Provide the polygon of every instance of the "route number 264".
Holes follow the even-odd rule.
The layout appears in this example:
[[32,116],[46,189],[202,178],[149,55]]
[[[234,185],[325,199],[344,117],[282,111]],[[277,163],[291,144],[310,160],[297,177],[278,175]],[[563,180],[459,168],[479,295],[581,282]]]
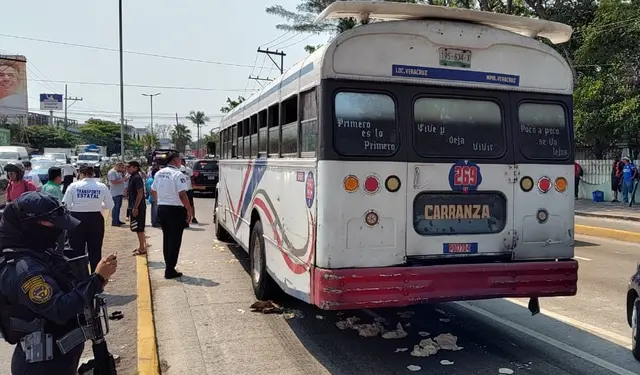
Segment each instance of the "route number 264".
[[461,186],[472,186],[477,185],[478,175],[478,168],[475,166],[456,166],[454,172],[454,185]]

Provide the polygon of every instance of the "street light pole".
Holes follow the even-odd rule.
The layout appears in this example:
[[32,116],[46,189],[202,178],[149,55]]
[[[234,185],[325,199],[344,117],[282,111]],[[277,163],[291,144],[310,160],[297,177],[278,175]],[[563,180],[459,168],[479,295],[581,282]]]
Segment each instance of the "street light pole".
[[124,127],[125,129],[124,121],[125,123],[124,114],[124,90],[123,67],[123,36],[122,5],[122,0],[119,0],[119,48],[120,70],[120,107],[121,117],[120,121],[121,125],[120,133],[121,139],[121,156],[124,160]]
[[151,125],[150,130],[152,137],[153,135],[153,111],[153,97],[156,96],[160,95],[162,93],[148,94],[144,94],[144,93],[141,95],[145,96],[150,97],[150,113]]

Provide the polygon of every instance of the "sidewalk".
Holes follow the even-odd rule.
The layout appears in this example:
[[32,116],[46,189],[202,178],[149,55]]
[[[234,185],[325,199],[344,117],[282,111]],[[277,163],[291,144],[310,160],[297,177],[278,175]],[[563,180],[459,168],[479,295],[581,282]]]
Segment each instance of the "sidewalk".
[[162,234],[160,229],[147,227],[149,250],[148,261],[153,301],[153,312],[158,348],[159,366],[163,375],[192,374],[196,375],[273,374],[283,375],[296,374],[325,374],[329,372],[302,344],[282,315],[264,315],[250,312],[249,306],[255,301],[249,276],[244,267],[248,267],[246,253],[236,246],[224,244],[214,240],[214,229],[212,223],[212,199],[195,198],[197,218],[201,222],[184,231],[178,269],[185,275],[179,279],[165,280],[162,247]]
[[580,199],[575,201],[575,215],[577,216],[596,217],[640,222],[640,201],[631,207],[627,204],[604,202],[597,203],[590,200]]

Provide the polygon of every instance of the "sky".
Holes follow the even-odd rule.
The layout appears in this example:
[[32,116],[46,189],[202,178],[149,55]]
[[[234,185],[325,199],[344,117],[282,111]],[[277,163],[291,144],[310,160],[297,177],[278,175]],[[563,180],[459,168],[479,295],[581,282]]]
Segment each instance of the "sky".
[[[219,111],[228,97],[249,96],[261,87],[258,82],[247,80],[250,74],[274,78],[280,73],[267,57],[256,52],[257,47],[283,50],[287,55],[284,60],[285,70],[306,56],[304,45],[325,43],[330,36],[289,33],[276,29],[276,25],[285,21],[264,11],[267,6],[278,4],[293,10],[300,0],[253,0],[242,2],[195,0],[134,0],[123,4],[123,43],[125,51],[130,51],[207,61],[208,63],[135,55],[124,53],[124,83],[135,85],[161,86],[165,88],[124,87],[125,117],[130,125],[144,129],[149,123],[150,99],[141,95],[162,93],[153,99],[154,123],[175,124],[175,112],[181,123],[189,124],[184,118],[192,110],[204,111],[211,119],[203,133],[216,127],[221,115]],[[120,115],[119,76],[119,52],[13,38],[6,35],[118,49],[118,1],[65,0],[60,2],[16,1],[3,2],[0,9],[4,16],[0,26],[0,54],[25,54],[27,61],[29,111],[39,112],[39,93],[63,93],[66,82],[69,97],[83,97],[83,101],[74,103],[69,109],[69,118],[82,122],[91,117],[119,122]],[[203,90],[182,90],[166,88],[167,86],[207,89]],[[242,65],[238,66],[218,64],[212,62]],[[85,83],[104,83],[112,85],[98,85]],[[63,117],[64,113],[60,112],[53,115]]]

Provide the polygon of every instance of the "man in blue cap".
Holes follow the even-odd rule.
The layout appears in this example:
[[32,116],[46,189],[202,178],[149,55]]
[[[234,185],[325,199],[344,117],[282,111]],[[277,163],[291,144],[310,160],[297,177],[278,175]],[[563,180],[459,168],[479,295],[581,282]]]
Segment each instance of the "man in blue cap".
[[100,261],[92,275],[82,281],[74,275],[65,257],[56,248],[56,242],[63,232],[77,227],[79,223],[55,197],[38,192],[28,192],[7,205],[0,220],[0,329],[5,341],[15,346],[11,364],[11,374],[37,374],[76,375],[85,343],[67,345],[68,333],[79,332],[78,315],[83,314],[85,306],[91,303],[95,295],[102,293],[104,287],[117,268],[117,256],[113,253]]

